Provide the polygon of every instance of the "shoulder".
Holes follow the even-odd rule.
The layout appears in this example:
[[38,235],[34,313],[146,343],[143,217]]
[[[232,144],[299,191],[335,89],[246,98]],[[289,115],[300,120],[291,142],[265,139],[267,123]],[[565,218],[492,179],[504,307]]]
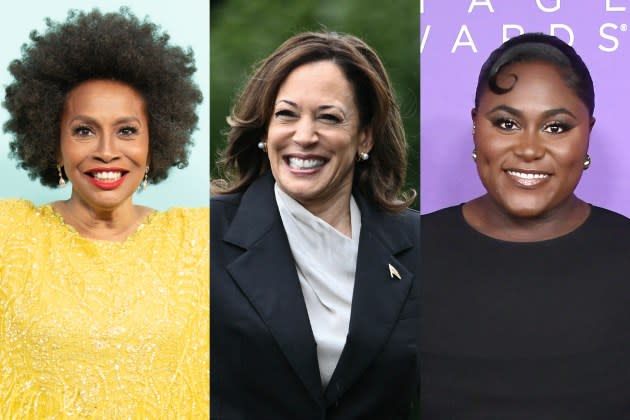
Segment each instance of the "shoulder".
[[5,252],[5,246],[11,242],[22,243],[24,238],[32,238],[36,236],[40,236],[48,230],[40,224],[35,217],[40,213],[40,208],[35,205],[30,201],[18,199],[11,199],[9,200],[0,200],[0,254]]
[[422,224],[431,222],[432,223],[437,221],[450,220],[460,217],[461,213],[461,204],[444,208],[425,214],[424,213],[421,217]]
[[591,214],[587,220],[587,224],[598,228],[619,229],[623,230],[626,229],[630,229],[630,218],[611,210],[596,206],[591,206]]
[[243,195],[242,191],[241,193],[221,194],[211,196],[210,201],[210,207],[212,214],[218,211],[228,211],[231,209],[236,209],[240,204]]
[[463,220],[462,209],[462,204],[445,208],[429,213],[421,215],[420,220],[421,227],[424,232],[435,230],[450,229],[460,226],[460,221]]
[[25,222],[38,212],[38,208],[30,201],[18,199],[10,199],[8,200],[0,200],[0,220],[2,221],[0,224],[0,232],[7,230],[13,230],[17,227],[26,225]]
[[171,233],[175,232],[181,235],[186,240],[191,240],[208,241],[209,231],[209,209],[206,207],[198,208],[172,208],[163,212],[159,212],[154,216],[157,223],[167,233]]
[[8,199],[4,200],[0,200],[0,214],[5,215],[27,215],[36,211],[37,207],[31,202],[27,200],[19,199]]
[[244,192],[239,193],[216,195],[212,196],[210,200],[210,207],[211,221],[213,228],[223,225],[229,225],[234,217],[241,203]]

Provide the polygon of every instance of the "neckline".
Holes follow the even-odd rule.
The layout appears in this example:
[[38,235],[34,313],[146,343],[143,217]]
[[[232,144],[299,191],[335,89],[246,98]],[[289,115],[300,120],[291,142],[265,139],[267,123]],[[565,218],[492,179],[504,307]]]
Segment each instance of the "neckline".
[[564,240],[578,234],[592,219],[594,215],[595,206],[587,202],[586,204],[590,207],[589,213],[582,223],[580,224],[574,229],[559,236],[538,241],[510,241],[494,237],[486,234],[476,229],[471,225],[468,222],[465,218],[463,212],[463,206],[467,203],[462,203],[455,207],[459,221],[463,224],[468,231],[488,241],[516,246],[523,245],[523,246],[548,244],[555,241]]
[[276,204],[282,216],[282,208],[286,209],[293,219],[297,220],[306,226],[315,223],[322,229],[331,233],[342,240],[350,242],[357,242],[360,234],[361,218],[360,211],[354,197],[350,195],[349,207],[350,219],[350,230],[352,236],[348,237],[326,221],[318,216],[312,213],[279,187],[277,183],[274,183],[274,192],[276,199]]
[[80,234],[78,230],[71,225],[66,223],[62,215],[53,206],[51,202],[43,205],[39,206],[39,210],[42,210],[54,219],[66,232],[72,236],[91,243],[100,244],[111,244],[114,246],[120,246],[129,243],[134,242],[135,240],[145,228],[153,223],[153,221],[160,212],[154,209],[147,214],[142,221],[131,234],[128,235],[124,240],[120,241],[88,238]]

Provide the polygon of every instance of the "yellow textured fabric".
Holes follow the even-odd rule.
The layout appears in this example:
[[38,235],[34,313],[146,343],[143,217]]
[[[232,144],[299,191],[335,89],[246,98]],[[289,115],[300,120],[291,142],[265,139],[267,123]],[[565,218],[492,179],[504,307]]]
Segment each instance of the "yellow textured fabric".
[[0,419],[208,419],[209,410],[209,209],[174,209],[164,212],[154,212],[124,243],[84,239],[48,205],[38,207],[24,200],[0,200]]

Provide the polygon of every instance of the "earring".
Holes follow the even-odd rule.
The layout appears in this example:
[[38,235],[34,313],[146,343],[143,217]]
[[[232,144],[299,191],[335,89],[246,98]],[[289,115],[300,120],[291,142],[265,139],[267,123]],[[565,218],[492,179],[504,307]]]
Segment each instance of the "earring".
[[587,154],[583,163],[583,169],[585,170],[589,168],[591,164],[591,159],[589,155]]
[[148,178],[149,166],[148,164],[145,170],[144,178],[142,184],[142,190],[145,191],[146,191],[148,184]]
[[59,187],[60,188],[64,188],[66,184],[66,182],[63,177],[61,170],[61,167],[58,163],[56,167],[57,168],[59,179],[58,183]]
[[476,124],[474,123],[473,122],[472,131],[473,136],[475,133],[476,128]]
[[477,154],[476,149],[477,148],[473,149],[472,153],[472,157],[475,162],[477,159]]
[[357,161],[367,161],[369,158],[369,154],[366,152],[358,152],[357,157]]
[[260,141],[258,144],[258,148],[264,152],[265,153],[267,153],[267,142],[263,141]]

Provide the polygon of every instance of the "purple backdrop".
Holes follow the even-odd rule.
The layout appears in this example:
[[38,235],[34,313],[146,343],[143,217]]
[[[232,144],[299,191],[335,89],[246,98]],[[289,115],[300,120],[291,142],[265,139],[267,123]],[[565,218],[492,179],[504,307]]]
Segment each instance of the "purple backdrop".
[[630,217],[630,101],[630,34],[627,27],[630,22],[630,0],[484,0],[420,0],[421,128],[421,212],[425,213],[469,200],[484,192],[471,157],[472,144],[470,111],[474,104],[474,92],[480,67],[491,51],[506,39],[524,32],[542,32],[555,35],[572,44],[590,69],[595,86],[596,99],[595,112],[596,123],[591,135],[589,153],[592,159],[591,168],[584,173],[577,189],[578,196],[593,204],[609,208]]

